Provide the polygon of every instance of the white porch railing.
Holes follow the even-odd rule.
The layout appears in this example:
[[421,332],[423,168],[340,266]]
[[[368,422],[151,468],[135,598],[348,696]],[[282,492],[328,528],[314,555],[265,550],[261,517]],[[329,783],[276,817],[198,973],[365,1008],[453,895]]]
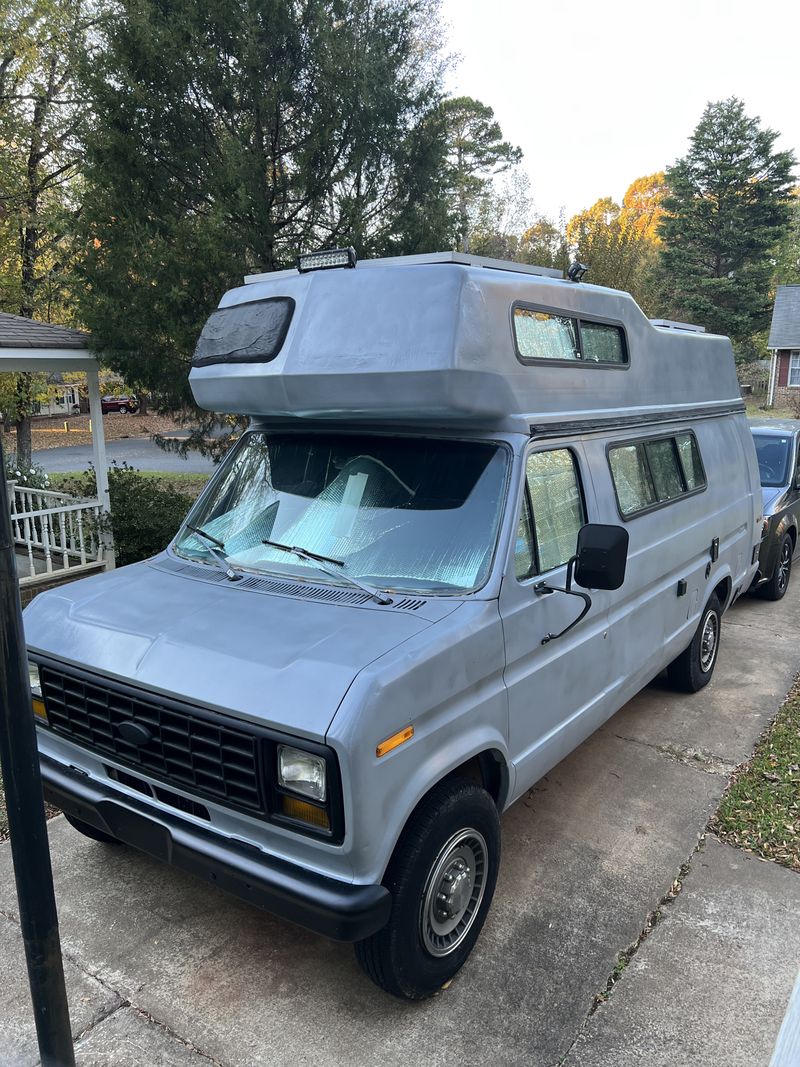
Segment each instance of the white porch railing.
[[20,566],[20,555],[27,558],[28,575],[20,574],[20,582],[25,583],[48,576],[60,577],[66,572],[80,568],[98,569],[113,565],[113,557],[106,546],[101,517],[101,505],[99,499],[81,500],[56,491],[15,486],[11,501],[11,517],[12,533]]

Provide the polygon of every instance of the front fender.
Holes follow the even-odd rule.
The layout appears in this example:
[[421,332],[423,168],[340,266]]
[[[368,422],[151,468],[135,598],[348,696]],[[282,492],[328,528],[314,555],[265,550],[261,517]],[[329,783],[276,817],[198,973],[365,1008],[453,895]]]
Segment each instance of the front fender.
[[[349,851],[356,882],[380,882],[407,820],[423,796],[459,765],[486,750],[498,752],[509,776],[507,796],[513,793],[513,771],[508,755],[508,701],[503,679],[504,651],[502,630],[496,601],[468,602],[429,630],[372,663],[357,676],[330,728],[327,740],[339,756],[343,782],[346,831],[344,848]],[[414,728],[413,737],[382,757],[376,755],[377,744],[410,725]]]

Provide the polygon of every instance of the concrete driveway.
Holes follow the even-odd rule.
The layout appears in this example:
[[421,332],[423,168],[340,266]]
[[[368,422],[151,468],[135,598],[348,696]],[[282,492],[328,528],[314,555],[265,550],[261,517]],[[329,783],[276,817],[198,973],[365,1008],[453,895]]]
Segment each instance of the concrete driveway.
[[[636,941],[674,882],[685,871],[733,768],[747,757],[800,668],[800,574],[788,597],[778,605],[747,598],[725,615],[720,659],[712,685],[696,696],[677,695],[656,680],[503,816],[503,862],[496,897],[486,926],[471,960],[450,986],[425,1004],[403,1004],[379,992],[358,970],[350,949],[279,922],[128,849],[103,846],[83,839],[60,818],[51,822],[51,842],[75,1033],[80,1035],[79,1064],[140,1066],[157,1064],[288,1065],[526,1064],[530,1067],[554,1067],[570,1054],[569,1064],[656,1063],[613,1055],[593,1056],[591,1043],[602,1028],[586,1024],[596,995],[605,990],[619,953]],[[0,848],[0,1043],[10,1063],[36,1063],[16,913],[10,853],[7,843]],[[736,1063],[767,1064],[791,988],[778,968],[772,1003],[759,1000],[755,1042]],[[748,1015],[747,990],[740,990],[741,999],[717,1035],[713,1018],[694,1020],[709,1039],[698,1059],[674,1057],[665,1049],[664,1063],[729,1064],[726,1042],[746,1040],[729,1019]],[[646,979],[645,954],[656,933],[636,956]],[[659,996],[672,997],[668,980]]]

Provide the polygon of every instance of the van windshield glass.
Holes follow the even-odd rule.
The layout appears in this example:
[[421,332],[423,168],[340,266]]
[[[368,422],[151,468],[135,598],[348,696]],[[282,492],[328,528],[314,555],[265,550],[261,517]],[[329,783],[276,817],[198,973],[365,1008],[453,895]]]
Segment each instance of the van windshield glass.
[[790,437],[781,435],[753,433],[759,467],[761,486],[766,487],[779,487],[785,485],[788,480],[788,464],[790,452]]
[[384,589],[430,593],[461,593],[480,587],[487,578],[495,546],[506,485],[509,453],[498,444],[453,440],[314,433],[268,433],[253,430],[245,435],[193,510],[172,546],[180,556],[209,563],[210,544],[188,528],[200,528],[223,543],[228,561],[237,568],[296,578],[337,583],[336,577],[320,571],[312,562],[263,543],[268,540],[341,561],[345,574]]

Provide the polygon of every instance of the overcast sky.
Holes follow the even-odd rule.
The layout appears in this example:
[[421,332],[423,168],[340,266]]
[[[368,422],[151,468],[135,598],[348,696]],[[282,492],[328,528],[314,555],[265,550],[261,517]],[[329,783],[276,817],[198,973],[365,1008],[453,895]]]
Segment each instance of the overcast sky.
[[787,0],[673,0],[658,4],[620,0],[444,0],[444,15],[449,24],[450,49],[462,56],[448,82],[451,93],[474,96],[493,107],[506,139],[522,147],[537,210],[555,217],[563,206],[568,217],[606,194],[619,200],[633,179],[660,170],[686,152],[689,138],[707,102],[735,95],[744,100],[749,114],[781,133],[779,147],[793,149],[800,159],[800,3]]

